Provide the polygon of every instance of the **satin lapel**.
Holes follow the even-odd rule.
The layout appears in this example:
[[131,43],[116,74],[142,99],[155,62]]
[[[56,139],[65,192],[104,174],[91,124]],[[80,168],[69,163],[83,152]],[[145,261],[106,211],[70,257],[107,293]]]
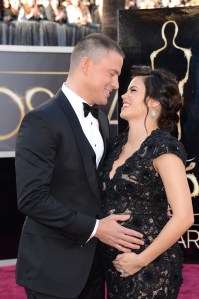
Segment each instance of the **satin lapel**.
[[103,162],[107,152],[108,148],[108,143],[110,135],[109,124],[108,120],[104,113],[100,110],[99,109],[98,117],[100,133],[101,133],[104,143],[104,152],[98,167],[99,168]]
[[68,100],[64,94],[60,89],[57,94],[56,93],[55,98],[57,102],[61,107],[69,120],[69,122],[73,131],[83,160],[86,174],[91,188],[96,197],[100,200],[100,195],[98,185],[96,178],[96,172],[88,146],[89,146],[88,142],[84,134],[78,119],[73,109]]

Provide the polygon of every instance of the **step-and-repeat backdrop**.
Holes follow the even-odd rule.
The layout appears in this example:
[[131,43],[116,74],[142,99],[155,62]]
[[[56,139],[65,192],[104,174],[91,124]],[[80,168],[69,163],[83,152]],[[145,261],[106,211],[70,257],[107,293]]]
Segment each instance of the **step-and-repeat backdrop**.
[[[183,249],[185,257],[185,262],[199,262],[198,250],[199,246],[199,135],[198,131],[199,125],[199,17],[199,7],[186,8],[135,10],[123,10],[119,12],[119,26],[118,30],[119,42],[126,56],[120,80],[119,101],[117,93],[112,94],[107,106],[102,108],[109,117],[111,128],[111,134],[115,135],[117,131],[122,132],[126,127],[126,123],[118,118],[117,108],[121,106],[120,95],[124,93],[128,85],[130,76],[130,69],[132,65],[146,64],[155,67],[164,67],[175,73],[179,81],[179,86],[185,101],[184,110],[180,117],[180,123],[179,138],[184,144],[188,154],[187,169],[187,175],[191,190],[195,216],[195,223],[179,241]],[[26,113],[39,105],[55,94],[67,77],[72,47],[45,47],[1,46],[0,51],[0,155],[0,172],[1,178],[0,187],[0,242],[3,235],[5,242],[8,233],[12,234],[12,228],[22,224],[16,211],[16,199],[13,188],[13,198],[7,198],[9,184],[11,178],[14,186],[14,178],[9,177],[9,167],[13,167],[13,161],[10,166],[5,160],[9,157],[14,157],[16,135],[22,119]],[[8,200],[12,200],[15,204],[10,205]],[[17,245],[19,236],[15,236]],[[3,258],[11,258],[4,254]],[[14,170],[11,175],[14,176]],[[4,182],[6,176],[6,185]]]
[[[176,8],[137,10],[123,10],[119,12],[119,29],[118,27],[119,42],[126,56],[120,80],[119,98],[121,94],[125,92],[129,83],[130,77],[130,69],[132,65],[149,65],[154,68],[160,67],[165,68],[176,75],[179,82],[179,87],[184,99],[184,109],[180,116],[180,120],[178,132],[178,137],[184,145],[188,154],[187,167],[187,175],[190,186],[195,216],[195,223],[179,241],[183,249],[185,257],[185,261],[199,263],[199,163],[199,7],[181,8]],[[126,127],[126,123],[119,119],[119,131],[122,132]],[[119,106],[121,106],[121,102],[119,99]]]

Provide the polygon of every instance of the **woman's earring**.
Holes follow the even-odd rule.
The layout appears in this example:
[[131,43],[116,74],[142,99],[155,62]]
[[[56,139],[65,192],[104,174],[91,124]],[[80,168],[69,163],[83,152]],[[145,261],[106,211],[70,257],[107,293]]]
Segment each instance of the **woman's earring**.
[[151,117],[154,119],[156,117],[156,113],[154,109],[152,109],[151,112]]

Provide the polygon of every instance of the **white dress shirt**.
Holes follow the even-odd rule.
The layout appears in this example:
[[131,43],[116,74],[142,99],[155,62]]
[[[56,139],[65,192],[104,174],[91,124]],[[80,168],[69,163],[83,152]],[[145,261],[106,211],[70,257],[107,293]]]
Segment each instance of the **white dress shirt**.
[[99,123],[97,119],[90,113],[89,113],[87,117],[84,117],[83,104],[83,102],[88,103],[76,94],[71,90],[64,84],[63,83],[62,90],[64,94],[65,94],[78,118],[83,131],[94,151],[96,156],[96,166],[97,168],[102,157],[104,150],[104,145],[103,140],[101,134],[99,130]]
[[[88,103],[71,90],[63,83],[62,88],[63,93],[64,93],[71,105],[78,118],[83,131],[94,151],[96,156],[96,166],[97,168],[102,157],[104,150],[104,145],[103,140],[101,134],[99,130],[99,123],[97,119],[90,113],[89,113],[87,117],[84,117],[83,104],[84,102],[88,104]],[[96,220],[96,223],[93,231],[87,242],[94,236],[97,230],[99,224],[99,220]]]

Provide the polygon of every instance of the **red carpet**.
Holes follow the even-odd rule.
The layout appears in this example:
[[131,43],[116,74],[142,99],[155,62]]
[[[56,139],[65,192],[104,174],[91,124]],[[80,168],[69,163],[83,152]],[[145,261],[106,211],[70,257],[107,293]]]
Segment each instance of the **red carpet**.
[[6,266],[0,267],[0,298],[3,299],[26,299],[25,293],[23,288],[15,284],[15,266],[13,265],[11,266]]
[[[23,288],[15,284],[15,267],[14,265],[12,266],[6,266],[0,267],[0,298],[3,299],[26,299],[26,297]],[[199,297],[199,286],[198,282],[199,272],[199,264],[186,264],[185,263],[183,272],[184,282],[181,288],[181,290],[178,299],[198,299]]]
[[180,293],[178,297],[178,299],[199,299],[199,286],[198,282],[199,272],[199,264],[184,264],[183,272],[183,276],[184,280],[182,285],[181,288]]

